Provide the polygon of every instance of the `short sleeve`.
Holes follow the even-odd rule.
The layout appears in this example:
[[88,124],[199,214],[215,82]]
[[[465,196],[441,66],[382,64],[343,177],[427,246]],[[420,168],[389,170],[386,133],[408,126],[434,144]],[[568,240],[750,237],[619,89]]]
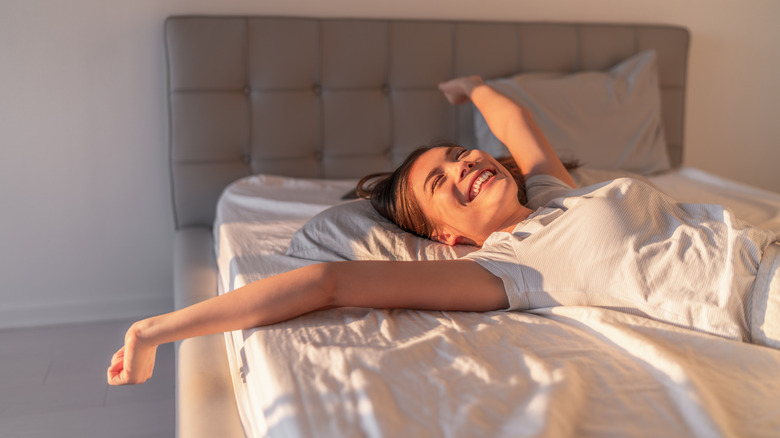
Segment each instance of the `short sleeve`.
[[537,174],[528,178],[526,182],[526,188],[527,200],[526,207],[535,210],[545,205],[555,198],[569,196],[574,189],[556,177],[546,174]]
[[482,248],[463,257],[475,262],[495,276],[502,280],[505,292],[510,306],[504,310],[516,310],[520,311],[529,309],[528,297],[521,285],[524,284],[523,273],[519,266],[514,247],[516,243],[517,237],[508,232],[495,232],[488,238]]

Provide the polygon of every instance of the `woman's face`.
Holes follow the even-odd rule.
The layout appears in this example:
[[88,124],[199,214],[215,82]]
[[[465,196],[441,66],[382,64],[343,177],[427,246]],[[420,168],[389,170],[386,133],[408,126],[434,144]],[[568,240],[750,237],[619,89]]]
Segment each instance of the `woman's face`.
[[462,147],[452,146],[434,148],[422,154],[412,165],[409,175],[409,183],[412,193],[425,216],[432,222],[434,230],[432,238],[451,245],[458,244],[468,244],[480,246],[491,233],[511,227],[519,222],[523,209],[517,198],[517,185],[509,172],[487,153],[477,150],[468,150]]

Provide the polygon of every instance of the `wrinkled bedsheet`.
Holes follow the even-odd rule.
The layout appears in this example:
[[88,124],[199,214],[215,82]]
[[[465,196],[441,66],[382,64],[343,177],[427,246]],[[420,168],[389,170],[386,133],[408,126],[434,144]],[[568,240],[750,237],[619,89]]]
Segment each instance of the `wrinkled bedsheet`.
[[[699,436],[775,436],[780,429],[780,351],[727,340],[604,309],[581,307],[555,307],[527,313],[498,312],[474,313],[347,308],[316,312],[276,325],[225,334],[242,424],[249,436],[308,437],[394,436],[423,437]],[[215,232],[221,294],[258,279],[314,262],[284,256],[290,238],[312,215],[338,202],[341,195],[354,186],[354,181],[299,180],[262,175],[244,178],[230,186],[220,199]],[[691,168],[651,178],[655,185],[682,202],[713,202],[730,206],[744,220],[780,233],[780,195],[743,186]]]

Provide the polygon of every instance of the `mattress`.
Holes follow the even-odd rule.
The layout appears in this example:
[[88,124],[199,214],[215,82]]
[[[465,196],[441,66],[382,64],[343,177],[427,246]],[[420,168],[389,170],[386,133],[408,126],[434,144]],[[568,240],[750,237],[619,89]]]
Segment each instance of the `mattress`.
[[[611,310],[583,307],[555,307],[527,313],[503,312],[472,313],[346,308],[315,312],[276,325],[226,333],[227,350],[240,414],[247,435],[280,437],[419,436],[644,436],[648,434],[674,436],[770,436],[780,429],[780,351],[722,339]],[[220,198],[214,230],[219,271],[219,289],[222,294],[258,279],[316,262],[285,256],[291,236],[312,216],[338,202],[356,181],[307,180],[256,174],[231,184]],[[728,181],[691,167],[651,177],[651,183],[681,202],[719,203],[729,207],[742,219],[780,234],[780,195]]]

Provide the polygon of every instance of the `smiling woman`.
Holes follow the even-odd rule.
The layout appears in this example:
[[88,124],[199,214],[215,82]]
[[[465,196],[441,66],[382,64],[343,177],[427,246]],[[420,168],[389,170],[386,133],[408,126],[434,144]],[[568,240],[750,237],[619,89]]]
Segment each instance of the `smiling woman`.
[[490,234],[497,231],[509,231],[533,212],[520,204],[517,198],[518,187],[511,174],[490,155],[479,150],[467,151],[462,148],[435,148],[421,155],[411,168],[409,177],[414,199],[420,204],[422,211],[433,227],[433,233],[428,237],[449,245],[464,244],[481,246]]
[[532,212],[523,205],[525,200],[524,180],[536,174],[548,174],[556,177],[571,187],[575,185],[564,164],[559,159],[527,110],[483,82],[479,76],[456,78],[438,86],[452,105],[473,102],[485,118],[494,134],[508,147],[511,154],[511,170],[487,153],[477,150],[468,150],[458,145],[447,143],[415,150],[394,173],[369,175],[360,182],[359,193],[370,199],[378,212],[407,231],[451,245],[464,244],[480,246],[491,233],[498,231],[509,231]]
[[[473,101],[498,139],[508,147],[524,185],[518,185],[518,177],[486,152],[449,145],[416,150],[395,172],[370,184],[366,191],[379,212],[405,229],[452,245],[465,244],[482,247],[460,259],[419,262],[355,261],[315,264],[257,281],[233,291],[177,311],[135,323],[126,334],[125,346],[114,355],[107,375],[111,384],[141,383],[151,376],[157,345],[183,338],[272,324],[317,310],[338,307],[403,308],[427,310],[483,311],[504,309],[521,311],[561,305],[596,306],[618,310],[731,339],[780,347],[780,332],[760,336],[752,321],[778,318],[760,306],[780,296],[780,271],[774,261],[778,252],[774,233],[744,224],[723,206],[678,203],[641,181],[620,179],[579,189],[527,110],[486,84],[478,77],[465,77],[442,83],[439,88],[453,105]],[[529,201],[524,205],[518,196],[524,190]]]
[[[525,202],[524,177],[514,167],[514,173],[487,153],[477,150],[469,150],[449,142],[431,146],[418,148],[394,173],[372,174],[362,179],[358,186],[358,194],[371,200],[373,206],[380,214],[406,231],[451,245],[465,244],[479,246],[486,236],[494,231],[505,228],[497,223],[500,211],[520,213],[520,219],[531,213],[521,205]],[[461,230],[457,225],[466,225],[468,229]]]

